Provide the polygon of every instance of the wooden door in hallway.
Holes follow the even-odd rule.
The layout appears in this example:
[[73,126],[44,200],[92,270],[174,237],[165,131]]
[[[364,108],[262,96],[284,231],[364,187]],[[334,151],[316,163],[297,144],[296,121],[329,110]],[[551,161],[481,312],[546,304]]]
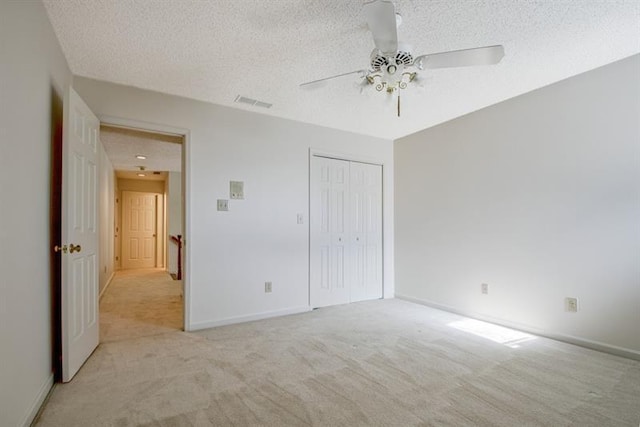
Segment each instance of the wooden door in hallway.
[[142,268],[151,268],[156,267],[157,223],[158,201],[158,195],[154,193],[148,193],[129,191],[123,191],[122,222],[122,265],[123,269]]

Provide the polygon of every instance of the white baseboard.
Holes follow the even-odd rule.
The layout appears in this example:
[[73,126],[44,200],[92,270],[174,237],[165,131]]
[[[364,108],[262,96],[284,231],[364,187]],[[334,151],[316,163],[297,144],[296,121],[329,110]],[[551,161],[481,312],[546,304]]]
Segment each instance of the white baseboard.
[[107,282],[102,290],[99,294],[99,299],[101,299],[105,293],[107,289],[111,283],[115,275],[115,270],[111,275],[107,281]]
[[34,401],[29,409],[23,418],[22,422],[18,425],[22,426],[27,427],[31,425],[40,410],[52,387],[53,387],[54,379],[53,373],[51,373],[48,378],[44,381]]
[[396,298],[441,310],[457,314],[463,316],[496,324],[510,328],[579,346],[635,360],[640,360],[640,351],[633,350],[583,338],[573,336],[540,329],[531,326],[510,321],[456,308],[426,300],[400,294],[395,294]]
[[217,320],[192,323],[187,329],[187,331],[193,331],[233,324],[247,322],[269,318],[302,313],[310,311],[312,310],[309,306],[305,306],[301,307],[294,307],[282,310],[271,311],[242,316],[228,318]]

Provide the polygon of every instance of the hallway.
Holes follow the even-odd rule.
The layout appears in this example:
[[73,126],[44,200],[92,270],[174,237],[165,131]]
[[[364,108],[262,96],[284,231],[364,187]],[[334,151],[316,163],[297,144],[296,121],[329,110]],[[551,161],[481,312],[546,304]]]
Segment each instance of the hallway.
[[104,343],[142,337],[151,336],[183,329],[183,308],[182,281],[173,280],[167,272],[161,269],[119,270],[100,301],[100,344]]

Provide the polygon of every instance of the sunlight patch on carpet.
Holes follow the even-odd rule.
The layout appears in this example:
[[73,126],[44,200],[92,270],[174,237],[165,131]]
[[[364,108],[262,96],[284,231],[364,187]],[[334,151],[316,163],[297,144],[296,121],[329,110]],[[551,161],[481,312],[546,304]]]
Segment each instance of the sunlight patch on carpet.
[[518,348],[522,343],[536,339],[536,336],[504,327],[473,319],[465,319],[449,323],[448,326],[502,344],[511,348]]

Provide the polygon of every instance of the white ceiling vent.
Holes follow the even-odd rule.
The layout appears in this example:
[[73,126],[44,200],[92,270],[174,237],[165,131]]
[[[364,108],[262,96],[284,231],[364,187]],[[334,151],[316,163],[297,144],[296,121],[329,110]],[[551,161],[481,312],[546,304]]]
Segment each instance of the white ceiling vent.
[[273,104],[260,101],[250,98],[239,95],[237,95],[234,101],[234,102],[246,104],[259,107],[266,108],[271,108]]

